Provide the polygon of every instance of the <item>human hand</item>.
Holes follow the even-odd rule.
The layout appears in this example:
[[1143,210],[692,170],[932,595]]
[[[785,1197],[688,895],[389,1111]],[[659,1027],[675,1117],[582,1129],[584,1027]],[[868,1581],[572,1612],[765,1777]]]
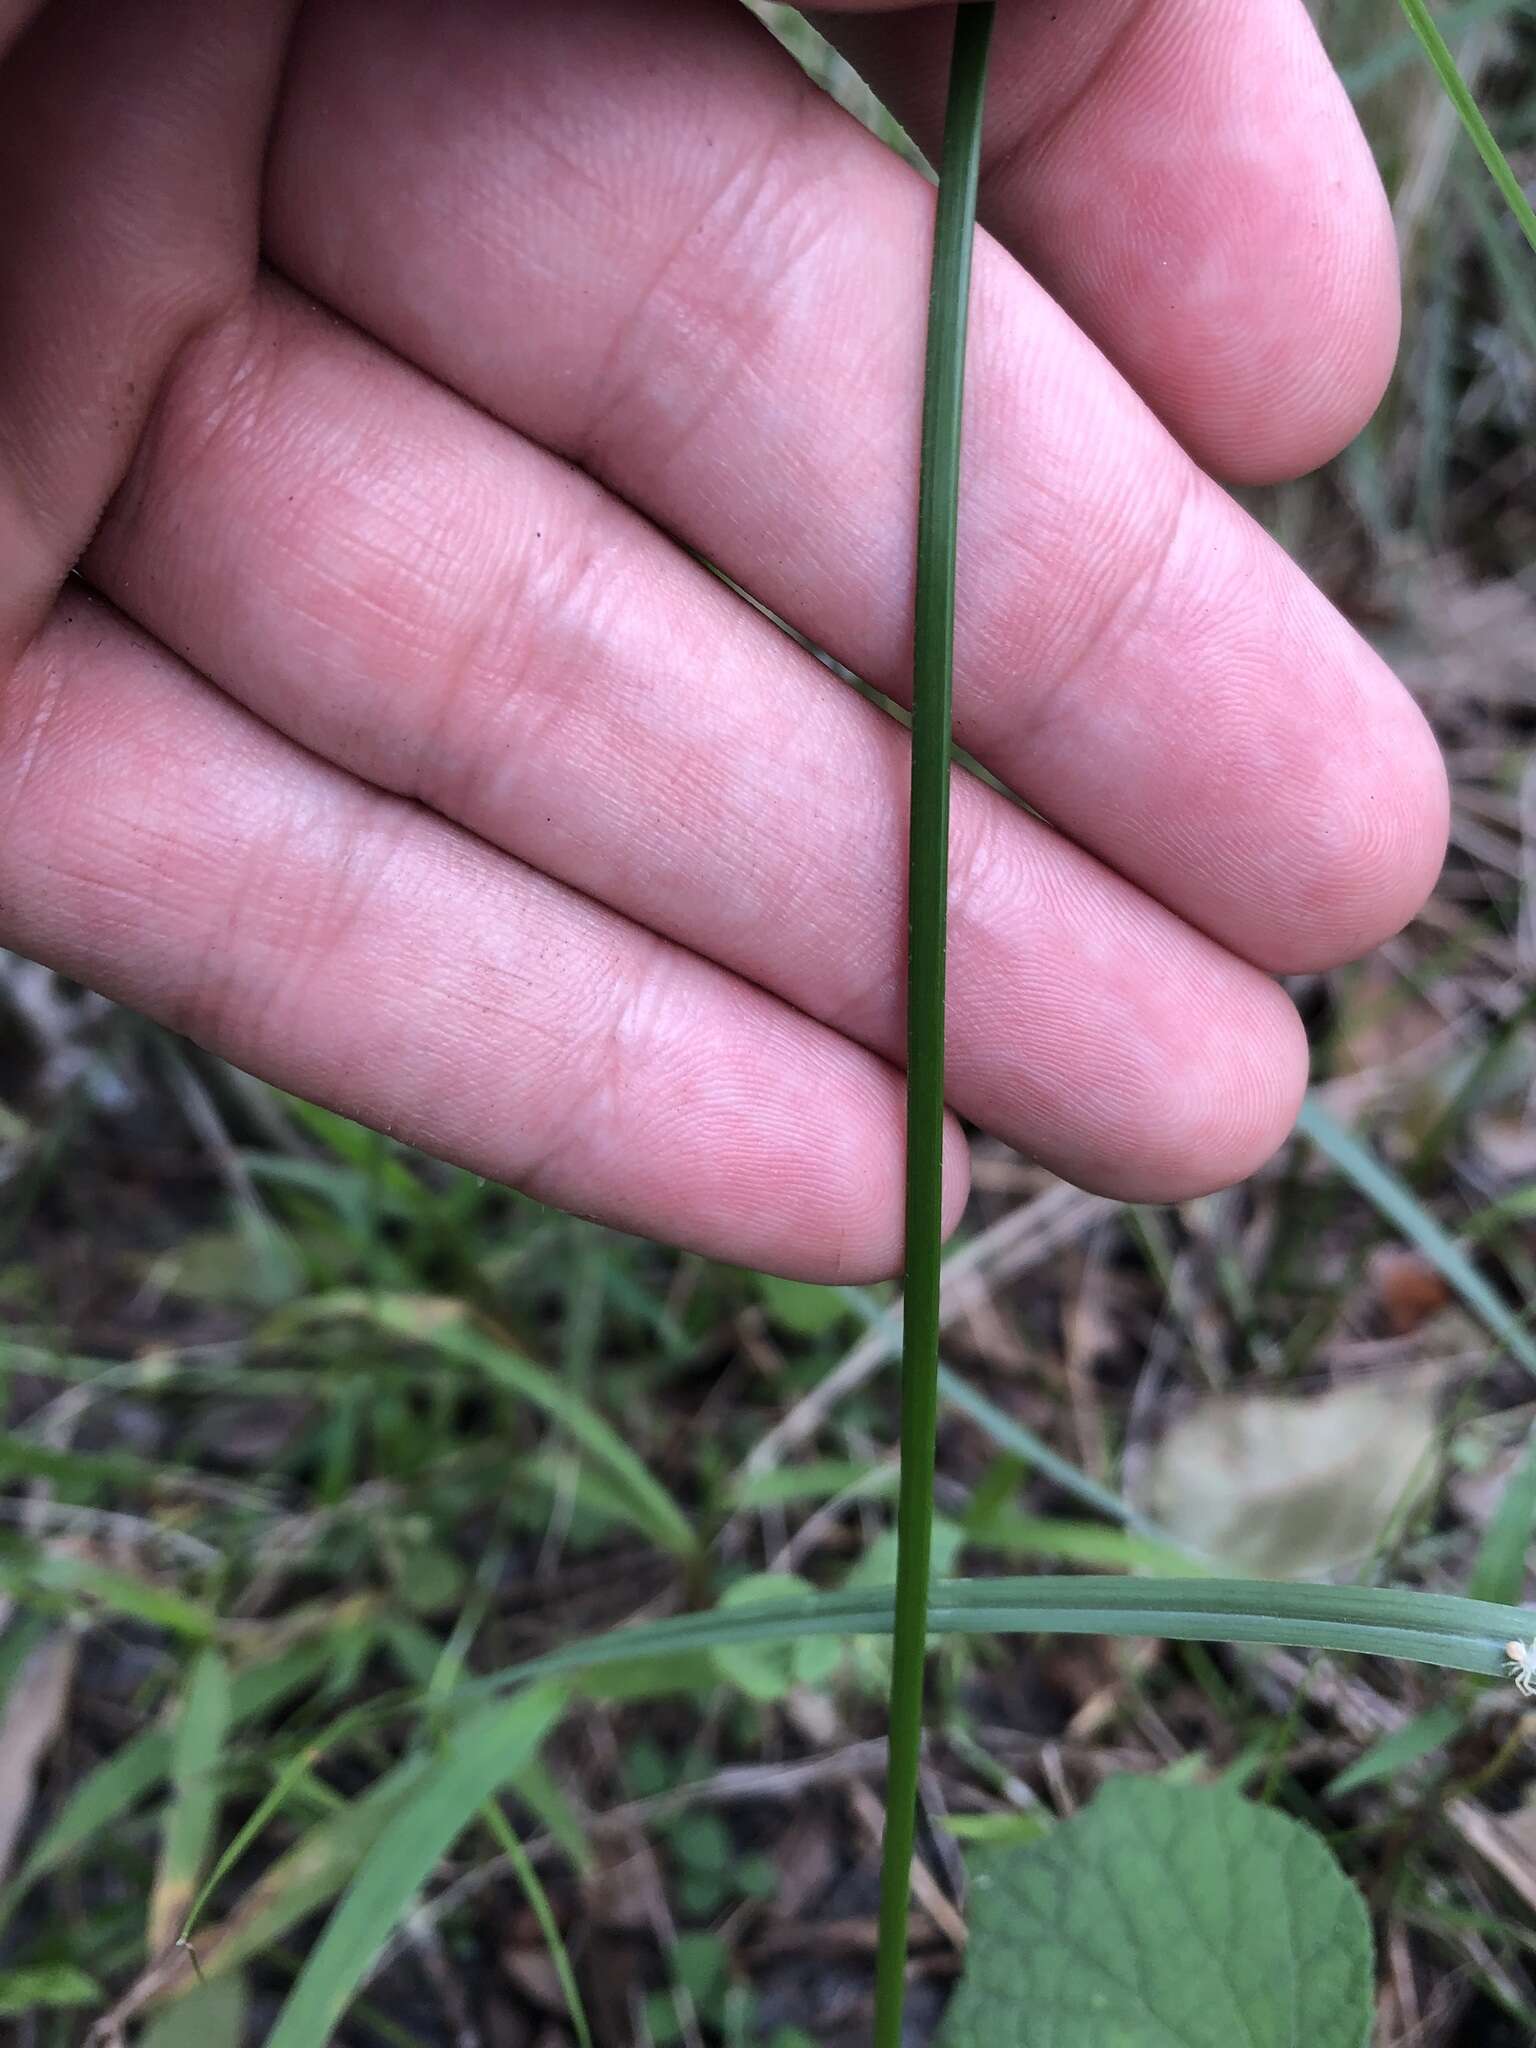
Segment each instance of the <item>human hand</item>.
[[[819,1280],[874,1275],[899,1262],[906,736],[689,555],[696,551],[874,685],[905,696],[931,190],[812,87],[733,0],[0,0],[0,940],[167,1021],[248,1069],[558,1204],[726,1257]],[[1134,1199],[1175,1199],[1246,1175],[1284,1138],[1305,1076],[1301,1027],[1271,975],[1349,958],[1402,925],[1429,891],[1444,847],[1444,774],[1420,715],[1369,650],[1207,474],[1254,481],[1313,466],[1363,423],[1387,378],[1398,326],[1392,227],[1360,136],[1298,0],[1004,0],[995,37],[962,494],[956,737],[1042,816],[960,775],[953,817],[949,1094],[954,1109],[1083,1184]],[[943,90],[944,13],[863,10],[829,26],[930,145]],[[959,1123],[949,1142],[949,1214],[964,1201]]]

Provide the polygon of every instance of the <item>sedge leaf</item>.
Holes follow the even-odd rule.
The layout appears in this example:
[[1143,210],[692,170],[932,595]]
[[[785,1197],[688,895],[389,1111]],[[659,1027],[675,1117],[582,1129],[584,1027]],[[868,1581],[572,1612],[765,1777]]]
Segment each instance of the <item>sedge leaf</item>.
[[534,1754],[560,1710],[564,1696],[557,1688],[538,1687],[511,1701],[493,1705],[455,1729],[449,1751],[434,1760],[375,1841],[307,1959],[268,2039],[267,2048],[326,2048],[344,2012],[395,1927],[438,1862],[485,1804]]

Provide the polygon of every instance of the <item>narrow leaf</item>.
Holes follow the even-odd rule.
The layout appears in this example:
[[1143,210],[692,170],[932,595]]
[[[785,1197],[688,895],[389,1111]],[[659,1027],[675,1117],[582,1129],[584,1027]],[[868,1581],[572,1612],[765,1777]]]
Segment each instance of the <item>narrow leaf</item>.
[[957,8],[934,236],[923,403],[917,542],[908,906],[906,1189],[898,1560],[889,1709],[889,1755],[876,1969],[875,2048],[898,2048],[902,2037],[908,1910],[922,1726],[937,1416],[942,1260],[947,916],[956,560],[965,358],[985,87],[994,9],[989,1]]
[[1414,1717],[1376,1742],[1360,1757],[1332,1780],[1326,1790],[1330,1797],[1340,1797],[1398,1774],[1445,1745],[1463,1724],[1464,1717],[1455,1707],[1443,1706]]
[[[933,1586],[928,1626],[934,1634],[1061,1634],[1258,1644],[1374,1655],[1489,1676],[1504,1676],[1506,1642],[1536,1636],[1536,1613],[1521,1608],[1405,1589],[1236,1579],[1128,1579],[1084,1576],[939,1580]],[[738,1609],[723,1607],[608,1633],[552,1651],[477,1684],[501,1687],[547,1676],[572,1675],[646,1659],[664,1673],[667,1661],[733,1644],[791,1642],[805,1635],[882,1635],[891,1633],[893,1600],[890,1588],[859,1588]]]
[[1362,1141],[1339,1125],[1314,1094],[1305,1099],[1296,1127],[1331,1160],[1373,1206],[1421,1251],[1484,1326],[1530,1371],[1536,1375],[1536,1339],[1470,1261],[1466,1254],[1398,1177],[1383,1165]]
[[[11,1885],[0,1896],[0,1923],[5,1920],[24,1891],[60,1866],[103,1829],[121,1819],[160,1784],[171,1768],[172,1734],[162,1726],[130,1742],[85,1777],[71,1793],[55,1820],[38,1840]],[[303,1645],[285,1656],[237,1675],[232,1684],[231,1723],[237,1726],[260,1717],[316,1681],[327,1668],[330,1653],[322,1644]]]
[[151,1901],[147,1937],[150,1953],[157,1953],[174,1942],[187,1916],[207,1856],[219,1810],[218,1772],[231,1719],[232,1701],[228,1669],[217,1651],[207,1650],[194,1663],[172,1742],[172,1798],[166,1817],[159,1864]]
[[1424,0],[1401,0],[1402,7],[1430,62],[1483,161],[1532,248],[1536,252],[1536,213],[1480,110]]
[[564,1695],[554,1688],[538,1688],[510,1702],[498,1702],[455,1730],[449,1751],[434,1763],[386,1826],[356,1874],[305,1964],[268,2039],[267,2048],[325,2048],[364,1977],[442,1856],[488,1800],[533,1755],[560,1710]]
[[684,1558],[696,1554],[699,1540],[688,1518],[619,1433],[565,1381],[472,1325],[458,1302],[411,1296],[337,1292],[302,1305],[303,1320],[346,1317],[369,1323],[399,1340],[427,1346],[534,1405],[551,1418],[610,1475],[632,1523],[661,1547]]

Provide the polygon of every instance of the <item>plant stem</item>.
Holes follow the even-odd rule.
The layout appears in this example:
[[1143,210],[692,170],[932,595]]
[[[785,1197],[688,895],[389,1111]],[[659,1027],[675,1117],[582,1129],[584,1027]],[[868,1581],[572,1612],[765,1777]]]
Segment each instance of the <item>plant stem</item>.
[[900,2048],[904,1999],[908,1910],[922,1732],[937,1404],[945,1080],[945,983],[956,539],[965,348],[986,71],[994,8],[989,1],[957,10],[933,249],[923,412],[917,548],[909,882],[906,1264],[901,1382],[901,1470],[885,1828],[876,1974],[875,2048]]
[[1427,5],[1425,0],[1400,0],[1403,10],[1483,161],[1515,217],[1532,249],[1536,251],[1536,213],[1487,123]]

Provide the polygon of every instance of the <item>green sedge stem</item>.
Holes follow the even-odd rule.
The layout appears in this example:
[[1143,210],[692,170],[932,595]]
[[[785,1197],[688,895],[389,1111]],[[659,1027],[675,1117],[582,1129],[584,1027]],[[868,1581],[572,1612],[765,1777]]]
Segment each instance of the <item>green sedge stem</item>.
[[916,579],[909,885],[906,1261],[901,1388],[901,1468],[885,1828],[876,1973],[875,2048],[900,2048],[907,1953],[907,1920],[922,1735],[936,1434],[945,1089],[945,979],[956,542],[965,346],[981,142],[981,118],[994,7],[989,2],[957,9],[933,250],[922,429]]
[[1532,249],[1536,251],[1536,213],[1487,123],[1427,5],[1425,0],[1400,0],[1406,16],[1488,170],[1515,217]]

